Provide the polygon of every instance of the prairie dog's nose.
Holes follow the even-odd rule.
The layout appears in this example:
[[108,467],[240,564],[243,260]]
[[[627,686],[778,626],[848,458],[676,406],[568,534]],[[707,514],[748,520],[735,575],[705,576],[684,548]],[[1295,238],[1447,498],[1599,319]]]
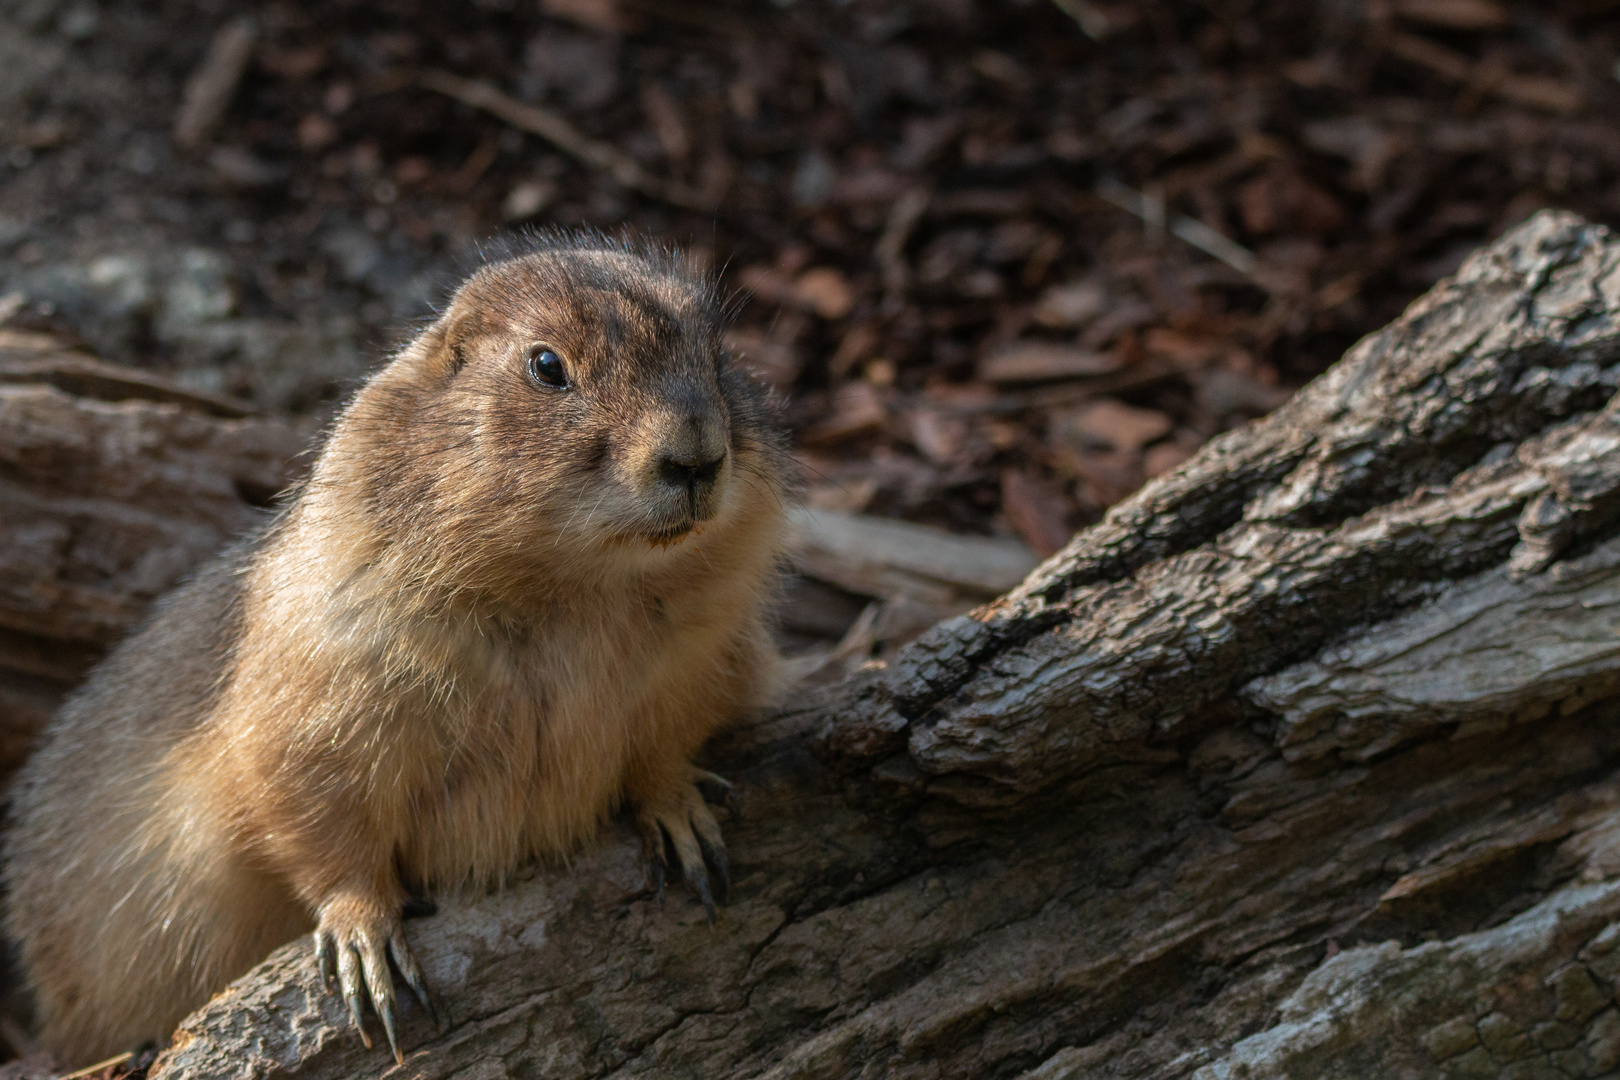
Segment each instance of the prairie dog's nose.
[[657,448],[654,459],[654,467],[660,481],[693,494],[703,494],[714,486],[726,462],[728,451],[723,430],[715,418],[694,410],[666,430]]
[[713,484],[725,462],[726,454],[723,450],[719,456],[706,460],[694,460],[696,454],[684,458],[669,454],[661,457],[658,463],[659,476],[667,483],[679,487],[703,488]]

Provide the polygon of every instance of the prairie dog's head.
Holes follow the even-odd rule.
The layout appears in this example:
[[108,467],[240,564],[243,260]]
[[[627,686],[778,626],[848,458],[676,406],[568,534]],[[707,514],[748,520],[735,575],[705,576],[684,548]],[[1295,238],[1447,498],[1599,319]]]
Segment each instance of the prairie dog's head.
[[593,241],[551,240],[524,254],[481,268],[457,290],[447,310],[363,390],[333,438],[335,447],[349,429],[361,438],[367,510],[397,539],[448,544],[470,563],[577,560],[594,554],[661,551],[747,518],[763,501],[777,502],[781,480],[781,446],[761,389],[721,345],[721,314],[710,284],[683,271],[674,260]]

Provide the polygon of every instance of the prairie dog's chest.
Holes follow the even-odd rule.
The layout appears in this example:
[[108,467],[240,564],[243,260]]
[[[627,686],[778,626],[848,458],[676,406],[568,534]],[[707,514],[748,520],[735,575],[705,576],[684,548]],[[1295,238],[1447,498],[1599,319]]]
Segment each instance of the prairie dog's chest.
[[422,718],[444,733],[420,804],[426,810],[400,848],[417,876],[436,881],[498,877],[539,854],[566,852],[590,834],[619,798],[629,760],[656,738],[662,680],[672,668],[669,655],[674,637],[648,612],[623,605],[582,617],[567,613],[519,632],[486,633],[443,643],[441,683],[454,686],[454,692],[422,705],[437,714]]
[[529,714],[541,728],[553,728],[575,712],[612,714],[644,696],[672,674],[672,661],[684,651],[666,605],[657,595],[609,598],[590,608],[563,610],[531,625],[477,633],[461,632],[461,641],[451,642],[445,677],[457,687],[456,699],[470,724],[485,724],[497,713]]

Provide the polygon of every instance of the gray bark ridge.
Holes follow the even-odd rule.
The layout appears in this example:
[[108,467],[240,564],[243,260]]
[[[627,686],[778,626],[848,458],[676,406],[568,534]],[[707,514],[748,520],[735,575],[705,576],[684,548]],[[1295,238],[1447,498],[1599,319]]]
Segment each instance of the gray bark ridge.
[[[1469,260],[1455,278],[1416,302],[1396,324],[1362,341],[1333,368],[1271,416],[1217,440],[1194,460],[1124,503],[992,609],[941,625],[866,689],[859,703],[829,727],[828,740],[842,752],[863,757],[903,751],[936,791],[979,801],[1016,799],[1104,763],[1145,740],[1183,737],[1211,705],[1288,658],[1305,659],[1352,624],[1376,621],[1449,583],[1502,562],[1522,542],[1538,551],[1543,566],[1584,530],[1608,524],[1616,466],[1590,446],[1612,436],[1607,412],[1524,447],[1519,444],[1610,399],[1620,379],[1620,252],[1607,232],[1565,215],[1544,214]],[[1575,474],[1595,457],[1593,492]],[[1544,527],[1528,508],[1558,523]]]
[[284,948],[185,1022],[155,1076],[263,1076],[940,1078],[944,1077],[1599,1076],[1619,1065],[1620,757],[1613,602],[1620,562],[1612,399],[1620,382],[1620,240],[1567,214],[1543,213],[1500,239],[1271,417],[1228,435],[1115,510],[1001,601],[935,628],[888,665],[719,740],[708,762],[738,782],[725,829],[735,862],[734,900],[713,929],[682,895],[661,912],[645,890],[628,832],[488,897],[455,898],[407,931],[455,1021],[439,1034],[415,1011],[404,1016],[405,1067],[362,1049],[300,941]]

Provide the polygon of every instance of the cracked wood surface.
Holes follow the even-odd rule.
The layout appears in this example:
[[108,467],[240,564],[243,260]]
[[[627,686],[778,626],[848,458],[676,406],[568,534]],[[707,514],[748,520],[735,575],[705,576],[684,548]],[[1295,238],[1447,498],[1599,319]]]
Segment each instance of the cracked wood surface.
[[1111,513],[1000,602],[933,629],[891,664],[727,735],[706,760],[738,783],[726,827],[734,862],[734,901],[712,929],[682,894],[661,911],[646,892],[627,832],[489,896],[445,898],[437,915],[407,924],[419,957],[454,1017],[440,1034],[415,1010],[404,1017],[405,1066],[364,1050],[318,982],[306,942],[292,943],[188,1020],[155,1071],[162,1077],[871,1077],[1600,1076],[1619,1067],[1620,727],[1616,722],[1615,592],[1620,571],[1620,458],[1611,401],[1620,382],[1620,240],[1567,215],[1542,214],[1494,244],[1271,417],[1227,436]]

